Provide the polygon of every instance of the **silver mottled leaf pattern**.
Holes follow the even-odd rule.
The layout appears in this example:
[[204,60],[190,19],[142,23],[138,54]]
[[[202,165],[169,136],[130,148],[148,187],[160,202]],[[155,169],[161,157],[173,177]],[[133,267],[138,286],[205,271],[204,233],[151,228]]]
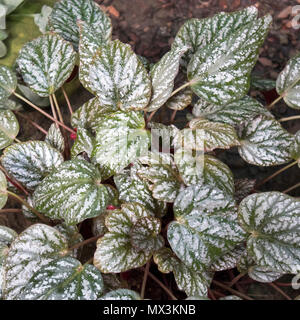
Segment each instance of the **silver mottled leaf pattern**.
[[16,89],[17,85],[17,78],[15,74],[11,69],[6,66],[2,65],[0,65],[0,99],[1,103],[5,102],[12,93]]
[[140,295],[136,292],[132,290],[126,289],[119,289],[111,291],[100,298],[99,300],[141,300],[141,299]]
[[60,152],[63,152],[65,147],[64,137],[63,136],[61,132],[60,127],[59,129],[55,123],[53,123],[50,127],[47,134],[45,138],[45,142],[52,146],[52,147],[56,149]]
[[86,152],[88,156],[92,156],[91,155],[94,145],[95,140],[94,138],[90,133],[89,131],[83,128],[77,128],[76,139],[71,149],[71,154],[72,158],[76,157],[79,153]]

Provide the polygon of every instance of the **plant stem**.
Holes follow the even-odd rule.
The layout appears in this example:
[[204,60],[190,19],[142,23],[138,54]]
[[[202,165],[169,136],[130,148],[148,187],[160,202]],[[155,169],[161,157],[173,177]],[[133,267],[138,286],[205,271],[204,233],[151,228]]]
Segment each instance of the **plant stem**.
[[269,110],[273,108],[272,107],[280,101],[284,96],[284,94],[282,94],[270,104],[267,106],[268,111]]
[[285,292],[276,285],[273,283],[268,283],[268,284],[283,296],[288,300],[292,300]]
[[296,115],[298,116],[293,116],[279,119],[278,121],[281,122],[286,122],[287,121],[300,119],[300,115]]
[[68,96],[66,92],[62,86],[62,91],[68,106],[69,111],[72,116],[72,114],[73,112],[71,104]]
[[230,283],[229,282],[228,286],[231,287],[235,284],[245,275],[244,273],[240,273],[240,274],[236,276],[236,277],[232,279]]
[[141,299],[143,300],[144,298],[145,290],[148,276],[149,272],[150,265],[150,261],[148,261],[145,268],[143,280],[141,290]]
[[14,95],[20,99],[25,102],[36,110],[38,111],[45,116],[56,123],[64,128],[70,132],[75,134],[76,132],[67,126],[55,119],[50,115],[38,107],[22,96],[15,92],[13,92]]
[[64,124],[63,118],[61,112],[58,102],[56,98],[55,94],[52,94],[52,97],[57,111],[60,121],[60,122]]
[[42,215],[34,208],[29,205],[29,203],[19,196],[14,193],[7,190],[6,189],[6,193],[10,196],[14,197],[16,199],[24,205],[32,212],[42,221],[47,224],[49,223],[48,219],[47,219]]
[[49,98],[50,103],[51,107],[51,109],[53,116],[56,121],[55,124],[56,124],[56,128],[59,128],[59,126],[57,122],[57,116],[53,100],[52,95],[50,95]]
[[270,180],[286,170],[295,165],[299,162],[298,161],[294,161],[283,168],[277,171],[270,176],[265,179],[256,185],[255,188],[258,188],[259,187]]
[[160,285],[160,286],[172,299],[173,300],[177,300],[177,299],[171,291],[157,278],[150,272],[148,274],[150,278],[152,278],[156,283]]
[[249,300],[255,300],[250,297],[244,294],[239,292],[240,291],[235,290],[228,286],[216,280],[211,281],[216,285],[222,288],[223,289],[228,291],[237,296],[241,297],[242,299]]
[[100,236],[95,236],[93,237],[92,237],[81,242],[76,244],[75,245],[68,249],[68,253],[85,245],[95,241],[99,239],[98,238],[102,237]]
[[193,83],[193,81],[189,81],[191,82],[188,82],[184,84],[175,90],[174,90],[170,96],[171,97],[173,96],[183,89],[189,86]]
[[287,193],[299,187],[300,187],[300,183],[297,183],[297,184],[281,192],[283,193]]
[[47,131],[45,130],[35,122],[33,121],[28,117],[24,115],[20,112],[16,111],[14,111],[17,115],[23,118],[29,122],[35,127],[39,130],[46,135],[47,135]]
[[14,139],[17,143],[21,143],[22,142],[18,139],[16,138]]
[[149,116],[146,121],[146,125],[150,122],[153,117],[158,110],[159,109],[157,109],[153,111]]
[[172,123],[170,124],[173,124],[177,113],[177,110],[174,110],[172,114],[170,122]]
[[0,213],[22,213],[22,209],[2,209],[1,208]]

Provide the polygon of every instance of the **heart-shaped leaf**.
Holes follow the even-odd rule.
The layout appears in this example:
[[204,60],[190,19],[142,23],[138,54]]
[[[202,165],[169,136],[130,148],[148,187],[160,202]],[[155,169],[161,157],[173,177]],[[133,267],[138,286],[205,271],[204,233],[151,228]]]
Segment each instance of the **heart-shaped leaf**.
[[234,204],[234,200],[227,195],[215,188],[206,186],[191,186],[182,191],[178,196],[174,204],[174,210],[176,221],[170,223],[168,227],[168,240],[172,249],[176,254],[186,265],[194,270],[200,271],[208,267],[219,258],[227,252],[231,251],[244,240],[245,234],[237,222],[237,218]]
[[76,53],[73,49],[72,45],[61,38],[60,35],[49,33],[29,42],[21,49],[17,62],[19,68],[22,74],[23,79],[28,86],[41,97],[46,97],[55,93],[55,91],[61,87],[71,74],[75,65]]
[[47,175],[65,161],[59,151],[55,149],[45,142],[41,141],[31,141],[27,142],[15,144],[7,148],[1,158],[1,162],[6,171],[11,175],[28,189],[35,189]]
[[176,145],[177,147],[181,148],[197,150],[209,152],[217,148],[223,149],[227,149],[240,144],[235,130],[233,127],[227,124],[215,122],[211,122],[205,119],[193,119],[189,124],[190,128],[184,129],[175,137]]
[[151,69],[152,91],[152,95],[147,111],[151,112],[161,107],[170,97],[174,87],[174,82],[175,78],[178,73],[179,69],[179,63],[182,56],[188,49],[188,47],[184,47],[180,48],[179,47],[170,51],[164,55],[160,61],[155,64]]
[[60,152],[63,152],[65,147],[64,137],[63,136],[61,132],[60,127],[59,129],[55,123],[53,123],[50,127],[47,134],[45,138],[45,142],[52,146],[52,147],[56,149]]
[[5,102],[10,95],[14,92],[17,86],[17,79],[15,73],[9,68],[1,64],[0,69],[0,100],[1,102]]
[[12,111],[8,110],[0,110],[0,149],[2,149],[8,146],[13,143],[14,139],[15,139],[19,132],[19,124],[17,119]]
[[244,199],[239,206],[239,221],[244,230],[248,233],[247,246],[247,252],[251,255],[258,266],[284,273],[298,273],[300,270],[300,247],[299,243],[300,235],[300,201],[289,196],[278,192],[264,192],[266,193],[253,194]]
[[212,17],[204,19],[191,19],[185,22],[176,35],[173,46],[178,47],[188,46],[191,48],[184,60],[185,64],[189,61],[190,56],[202,48],[212,43],[217,43],[221,40],[226,38],[243,26],[257,19],[258,11],[256,7],[252,6],[242,10],[230,13],[221,12]]
[[189,88],[185,88],[184,90],[180,91],[169,99],[166,103],[166,105],[169,109],[176,110],[183,110],[187,107],[192,103],[192,99],[193,93],[191,89]]
[[120,194],[120,200],[127,202],[136,202],[144,206],[148,210],[152,212],[158,217],[162,217],[166,212],[166,206],[165,202],[154,199],[151,192],[149,183],[141,178],[138,174],[138,170],[141,168],[139,164],[136,163],[130,170],[125,170],[119,174],[114,176],[114,181],[117,187]]
[[77,136],[75,141],[71,149],[71,154],[72,158],[76,157],[79,153],[86,152],[88,156],[92,156],[91,155],[94,145],[94,138],[86,129],[82,128],[78,128],[77,131]]
[[118,111],[103,118],[97,127],[96,142],[92,154],[92,158],[101,166],[103,170],[107,170],[111,171],[111,175],[114,173],[118,173],[136,159],[148,151],[149,141],[148,133],[145,129],[145,122],[142,114],[138,112],[126,112]]
[[97,32],[97,37],[101,36],[102,39],[109,39],[111,35],[112,30],[112,26],[109,18],[100,8],[94,1],[90,0],[63,0],[58,2],[54,4],[53,10],[51,14],[49,23],[51,28],[56,32],[62,36],[65,40],[69,41],[73,44],[74,48],[78,48],[79,36],[79,32],[77,22],[79,20],[86,22],[89,26],[94,28]]
[[74,112],[73,112],[71,121],[73,128],[79,128],[81,127],[95,131],[97,128],[99,122],[101,122],[102,118],[118,110],[114,107],[107,106],[102,106],[97,98],[93,98],[89,100],[89,101],[85,103],[79,108]]
[[172,251],[168,248],[163,248],[153,254],[155,255],[153,257],[155,262],[158,266],[159,271],[166,273],[173,271],[176,282],[179,289],[184,291],[188,296],[193,295],[207,295],[208,290],[207,289],[210,285],[212,279],[212,275],[208,272],[205,271],[201,272],[196,272],[191,268],[187,266],[174,255]]
[[278,93],[284,97],[284,101],[291,107],[295,109],[300,109],[300,96],[299,92],[300,88],[300,53],[298,55],[291,59],[283,70],[279,75],[276,82],[276,89]]
[[41,224],[36,224],[31,226],[21,233],[12,243],[5,261],[5,280],[4,295],[5,299],[10,300],[20,299],[20,294],[34,273],[43,266],[65,254],[68,247],[66,238],[55,229],[49,226]]
[[273,116],[263,105],[256,100],[248,96],[246,96],[240,100],[232,102],[226,105],[220,106],[206,102],[205,100],[201,99],[195,105],[193,109],[193,115],[198,118],[199,117],[215,122],[220,122],[228,124],[235,127],[239,126],[241,122],[246,121],[250,121],[256,116],[261,115],[265,115],[272,119]]
[[174,155],[174,159],[180,175],[182,179],[186,185],[193,185],[197,184],[202,185],[214,185],[218,188],[227,192],[230,194],[234,194],[234,182],[233,175],[231,171],[228,166],[216,158],[210,155],[204,155],[202,154],[198,156],[194,154],[190,150],[186,150],[178,149]]
[[191,84],[192,90],[200,97],[209,102],[221,105],[226,104],[241,98],[246,94],[250,86],[250,77],[252,69],[257,61],[259,50],[268,32],[272,19],[270,15],[252,21],[238,29],[228,34],[227,37],[221,38],[216,41],[198,50],[193,56],[188,66],[188,78]]
[[101,177],[95,166],[83,160],[75,159],[65,162],[61,165],[52,173],[46,177],[34,192],[34,202],[38,211],[53,219],[63,219],[67,225],[71,225],[76,224],[88,218],[97,216],[104,211],[108,203],[109,197],[108,192],[105,186],[101,184]]
[[83,80],[82,84],[89,90],[97,96],[101,105],[108,106],[117,107],[124,111],[133,110],[142,110],[147,106],[151,95],[151,83],[146,70],[142,63],[132,50],[130,46],[117,40],[102,45],[95,55],[91,63],[84,72],[88,72],[89,76],[89,81]]
[[136,292],[128,289],[118,289],[110,292],[101,297],[99,300],[141,300],[141,299],[140,295]]
[[41,268],[33,275],[22,292],[21,298],[25,300],[98,300],[103,293],[104,289],[103,280],[100,271],[95,267],[89,264],[82,265],[78,260],[70,257],[65,257],[57,260],[52,261]]
[[245,122],[240,128],[239,133],[241,146],[238,148],[240,156],[248,163],[260,166],[269,166],[282,164],[290,160],[290,151],[293,140],[292,135],[282,128],[279,122],[264,116],[259,116],[252,120],[253,121]]
[[[110,231],[97,241],[97,248],[94,257],[94,265],[104,273],[116,273],[143,266],[151,257],[153,253],[157,248],[157,241],[163,243],[163,239],[157,233],[160,228],[160,221],[154,218],[152,213],[148,211],[141,205],[137,203],[123,204],[121,210],[115,210],[108,214],[105,221],[106,227]],[[147,241],[149,245],[145,251],[141,248],[145,243],[145,239],[141,241],[137,241],[137,231],[145,232],[137,228],[137,227],[142,221],[145,222],[145,218],[149,218],[152,223],[158,224],[153,230],[153,237],[158,239],[155,242]],[[135,230],[134,236],[135,240],[134,243],[138,243],[139,249],[132,245],[132,231]],[[147,228],[147,234],[149,229],[144,222],[142,226]],[[140,234],[140,237],[147,236],[144,234]]]
[[7,195],[7,181],[5,176],[1,170],[0,172],[0,209],[2,209],[5,205],[7,201],[8,196]]

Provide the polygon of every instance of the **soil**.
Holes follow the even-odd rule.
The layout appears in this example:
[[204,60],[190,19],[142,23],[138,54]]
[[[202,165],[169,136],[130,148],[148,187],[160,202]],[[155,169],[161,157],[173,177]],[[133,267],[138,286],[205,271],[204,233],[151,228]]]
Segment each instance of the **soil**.
[[[254,72],[266,78],[275,80],[289,59],[300,52],[300,31],[292,28],[292,7],[300,4],[300,0],[283,0],[279,1],[269,0],[256,1],[250,0],[134,0],[127,1],[121,0],[96,0],[107,11],[111,18],[114,26],[113,37],[131,45],[137,54],[144,56],[152,62],[159,60],[169,49],[180,26],[189,18],[201,18],[211,16],[221,11],[234,11],[252,5],[257,6],[261,15],[269,13],[273,16],[274,22],[271,30],[260,53],[260,57]],[[235,177],[241,178],[246,177],[261,180],[279,169],[281,167],[261,168],[246,164],[237,154],[235,149],[221,153],[220,158],[230,166],[234,173]],[[246,276],[234,288],[256,299],[287,299],[280,292],[267,284],[254,283]],[[261,190],[275,190],[282,191],[300,181],[300,171],[298,167],[294,167],[265,184]],[[19,232],[27,225],[21,215],[11,214],[0,214],[0,222],[15,227]],[[32,126],[20,119],[21,127],[20,140],[35,139],[44,139],[43,134],[36,130]],[[185,294],[178,290],[172,275],[162,275],[158,273],[156,267],[152,265],[150,271],[161,279],[173,292],[179,298],[185,299]],[[163,300],[169,298],[154,281],[148,279],[146,294],[146,298]],[[135,270],[122,276],[128,280],[132,289],[139,291],[143,276],[143,271]],[[79,89],[71,98],[71,102],[75,109],[90,98],[90,94],[83,89]],[[284,117],[297,114],[297,111],[286,107],[283,103],[279,103],[274,109],[274,114],[278,117]],[[27,114],[46,129],[50,126],[50,122],[36,112],[27,109]],[[234,276],[238,274],[235,269],[231,272],[216,273],[216,279],[226,282],[231,281]],[[212,284],[209,296],[214,299],[230,293]],[[154,121],[167,123],[171,113],[163,109],[154,117]],[[290,121],[283,124],[293,134],[300,129],[300,121]],[[288,287],[279,287],[293,298],[300,293]],[[185,113],[177,115],[176,120],[178,124],[184,119]],[[295,196],[300,196],[299,189],[289,193]],[[64,111],[65,119],[69,119],[67,107]],[[280,282],[289,282],[290,278],[285,276]],[[10,202],[9,207],[14,207],[14,203]],[[262,95],[256,97],[263,101]]]

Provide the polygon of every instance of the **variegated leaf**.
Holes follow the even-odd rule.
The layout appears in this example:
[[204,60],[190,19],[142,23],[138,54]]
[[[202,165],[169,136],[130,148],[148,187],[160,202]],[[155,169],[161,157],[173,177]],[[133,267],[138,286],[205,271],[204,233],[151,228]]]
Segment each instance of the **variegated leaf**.
[[57,34],[50,33],[40,36],[40,37],[29,42],[21,49],[17,62],[19,68],[26,84],[41,97],[46,97],[55,93],[55,91],[61,87],[71,74],[75,65],[76,53],[73,49],[72,45],[64,40]]
[[65,254],[68,247],[67,241],[64,236],[55,229],[49,226],[41,224],[36,224],[31,226],[21,233],[12,243],[5,262],[5,277],[4,298],[7,300],[11,300],[20,299],[20,295],[30,279],[38,269]]
[[95,139],[89,132],[89,131],[83,128],[77,128],[77,136],[75,141],[71,149],[71,154],[72,158],[74,158],[79,154],[83,152],[86,152],[88,156],[91,156],[95,141]]
[[97,127],[99,122],[106,116],[118,110],[114,107],[106,106],[102,106],[97,98],[93,98],[85,103],[72,114],[71,123],[74,128],[78,128],[81,127],[95,131]]
[[130,170],[124,170],[119,174],[114,176],[114,181],[117,187],[120,194],[120,200],[127,202],[135,202],[140,204],[144,206],[148,210],[154,213],[156,216],[161,217],[166,213],[166,206],[165,202],[154,199],[151,191],[149,182],[142,179],[138,174],[138,170],[141,168],[139,164],[136,163]]
[[279,75],[277,79],[276,85],[276,89],[279,94],[283,96],[285,102],[291,107],[295,109],[300,109],[300,96],[299,92],[300,88],[300,53],[298,55],[291,59],[283,70]]
[[211,17],[204,19],[190,19],[181,27],[176,36],[172,47],[180,47],[187,46],[191,47],[184,60],[184,65],[188,63],[190,57],[202,48],[210,44],[219,42],[219,41],[228,37],[238,29],[257,19],[258,11],[256,7],[252,6],[239,11],[229,13],[221,12]]
[[153,258],[158,267],[159,271],[166,273],[173,272],[177,285],[179,289],[184,291],[188,296],[193,295],[207,295],[208,290],[207,290],[210,285],[212,278],[212,274],[206,271],[198,272],[187,266],[175,256],[173,252],[168,248],[162,248],[154,254]]
[[195,105],[193,109],[193,116],[203,118],[215,122],[220,122],[228,124],[232,126],[237,127],[244,121],[248,121],[252,120],[256,116],[261,115],[265,115],[272,119],[273,116],[263,105],[253,98],[249,96],[245,96],[245,97],[237,101],[232,102],[226,105],[221,106],[209,103],[202,99],[200,99]]
[[8,110],[0,110],[0,149],[6,148],[8,146],[13,143],[14,139],[15,139],[19,132],[19,124],[17,119],[12,111]]
[[32,190],[36,188],[45,177],[56,168],[63,163],[64,160],[60,152],[49,145],[45,142],[41,141],[30,141],[27,142],[15,144],[7,148],[1,158],[1,163],[8,173],[27,188]]
[[11,99],[7,99],[4,101],[0,101],[0,110],[7,110],[18,111],[22,110],[23,106],[18,102],[15,101]]
[[252,120],[253,121],[246,122],[240,127],[239,131],[240,143],[240,147],[238,148],[240,156],[248,163],[260,166],[270,166],[282,164],[287,162],[291,159],[290,151],[293,140],[292,135],[282,128],[279,122],[264,116],[259,116]]
[[62,0],[54,4],[53,10],[50,16],[49,21],[50,26],[53,30],[59,34],[66,40],[71,42],[77,50],[79,39],[79,32],[77,24],[77,21],[84,21],[88,26],[96,31],[97,37],[101,37],[101,39],[109,39],[111,35],[112,30],[112,26],[109,18],[100,8],[94,1],[90,0]]
[[89,90],[98,97],[100,104],[106,106],[117,107],[124,111],[133,110],[142,110],[147,106],[151,95],[151,83],[147,72],[142,63],[132,50],[130,46],[119,41],[115,40],[101,46],[94,55],[93,60],[89,66],[84,66],[89,69],[83,71],[89,73],[88,81],[83,80],[82,84]]
[[55,123],[53,123],[50,127],[47,134],[45,138],[45,142],[52,146],[52,147],[56,149],[60,152],[63,152],[65,147],[64,137],[63,136],[61,132],[60,127],[59,129]]
[[172,93],[174,86],[174,82],[175,78],[178,73],[179,69],[179,63],[182,56],[188,49],[188,47],[184,47],[180,48],[176,48],[168,52],[152,67],[150,72],[151,76],[152,86],[152,96],[149,104],[146,111],[151,112],[156,110],[162,106],[170,97]]
[[169,99],[166,103],[166,105],[169,109],[176,110],[182,110],[189,106],[192,102],[192,98],[193,94],[192,90],[189,88],[185,88],[184,90],[180,91]]
[[257,75],[252,74],[251,79],[251,88],[258,90],[265,91],[269,91],[275,88],[276,86],[276,81],[269,79],[263,78]]
[[145,250],[135,248],[132,244],[131,237],[131,233],[134,226],[139,224],[144,218],[153,218],[153,214],[145,209],[143,206],[137,203],[124,204],[120,210],[115,210],[108,214],[105,221],[106,227],[110,231],[97,241],[97,248],[94,257],[94,265],[104,273],[116,273],[143,266],[151,257],[155,248],[148,248]]
[[218,148],[223,149],[227,149],[240,144],[235,130],[233,127],[227,124],[215,122],[211,122],[205,119],[192,119],[189,124],[190,128],[184,129],[176,136],[175,141],[176,141],[175,145],[180,148],[184,147],[183,148],[191,150],[197,150],[204,151],[208,152]]
[[142,114],[136,111],[128,112],[118,111],[109,115],[108,115],[102,119],[97,128],[96,141],[92,154],[93,160],[99,164],[102,169],[111,171],[111,175],[119,172],[136,159],[148,151],[149,143],[149,138],[148,133],[145,129],[145,122]]
[[128,289],[118,289],[109,292],[100,298],[99,300],[141,300],[141,299],[140,295],[136,292]]
[[239,221],[244,230],[248,233],[247,246],[248,254],[252,256],[257,266],[284,273],[298,273],[300,269],[300,201],[282,193],[276,192],[264,192],[266,193],[253,194],[244,199],[239,206]]
[[8,196],[7,193],[7,181],[5,176],[3,172],[1,170],[0,173],[0,209],[2,209],[5,205],[7,201]]
[[202,185],[210,185],[214,186],[231,194],[235,193],[234,192],[234,182],[233,175],[231,171],[227,165],[211,155],[207,155],[201,154],[197,156],[192,151],[180,149],[175,152],[174,157],[175,162],[179,171],[180,176],[186,185],[193,185],[197,184]]
[[294,140],[291,146],[291,155],[292,159],[297,160],[298,160],[299,164],[298,164],[300,167],[300,130],[296,132],[294,136]]
[[0,65],[0,99],[1,103],[5,103],[8,98],[15,90],[17,86],[17,78],[15,74],[11,69],[6,66],[2,65]]
[[104,283],[100,271],[95,267],[89,264],[82,265],[78,260],[70,257],[65,257],[50,262],[39,269],[30,279],[22,292],[21,297],[24,300],[96,300],[100,298],[104,290]]
[[109,199],[107,188],[101,182],[101,177],[95,166],[83,160],[74,159],[65,162],[61,165],[53,172],[46,177],[34,192],[34,202],[38,211],[53,219],[63,219],[67,225],[71,225],[76,224],[86,219],[100,215],[105,209]]
[[250,77],[252,69],[257,61],[259,50],[268,32],[272,19],[270,15],[252,21],[238,29],[230,33],[226,37],[219,39],[198,50],[193,56],[188,66],[188,78],[191,84],[191,87],[195,94],[207,101],[219,105],[226,104],[241,98],[246,94],[250,86]]
[[197,185],[188,187],[179,194],[175,201],[174,206],[175,221],[171,222],[168,226],[168,240],[172,249],[175,253],[187,266],[199,271],[208,267],[223,255],[232,250],[245,239],[245,234],[237,222],[236,211],[233,198],[214,187],[202,186]]

